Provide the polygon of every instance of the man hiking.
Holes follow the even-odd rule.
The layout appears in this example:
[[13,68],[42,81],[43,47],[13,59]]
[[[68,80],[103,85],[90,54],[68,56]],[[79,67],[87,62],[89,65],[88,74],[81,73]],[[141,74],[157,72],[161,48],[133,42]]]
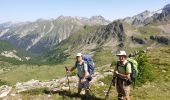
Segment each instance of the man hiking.
[[115,80],[112,81],[115,81],[116,87],[118,94],[118,100],[122,100],[127,99],[125,100],[130,100],[130,95],[129,97],[130,89],[130,85],[129,83],[131,71],[131,64],[127,61],[126,57],[127,58],[126,52],[124,51],[120,51],[119,54],[115,55],[118,56],[119,60],[118,62],[117,60],[117,65],[114,70]]
[[78,95],[80,95],[80,93],[83,87],[85,90],[85,95],[89,95],[89,83],[88,79],[90,75],[88,71],[88,67],[87,63],[83,60],[83,55],[81,53],[77,53],[76,57],[76,61],[75,66],[70,69],[68,69],[68,72],[72,72],[73,70],[77,68],[79,80],[78,87]]

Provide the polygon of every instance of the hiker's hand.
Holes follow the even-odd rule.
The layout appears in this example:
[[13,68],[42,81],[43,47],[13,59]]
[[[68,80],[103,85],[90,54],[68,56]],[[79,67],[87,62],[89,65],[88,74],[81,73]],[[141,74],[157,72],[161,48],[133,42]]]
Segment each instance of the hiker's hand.
[[68,73],[71,73],[71,71],[69,70],[65,71]]
[[83,79],[82,78],[81,83],[83,83],[87,80],[85,79]]
[[66,68],[66,72],[69,73],[71,72],[70,69]]
[[117,71],[115,71],[116,76],[118,74],[120,73]]
[[113,73],[115,71],[113,69],[109,70],[109,71]]

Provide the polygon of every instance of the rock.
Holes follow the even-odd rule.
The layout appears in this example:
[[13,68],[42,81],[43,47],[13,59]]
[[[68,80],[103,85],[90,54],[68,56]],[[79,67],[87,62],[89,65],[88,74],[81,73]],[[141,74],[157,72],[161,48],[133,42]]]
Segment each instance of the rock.
[[106,72],[105,71],[104,76],[110,75],[113,75],[113,73],[111,72]]
[[97,72],[94,72],[94,75],[99,75],[101,73]]
[[134,57],[135,56],[132,52],[131,54],[130,52],[129,57]]
[[135,50],[134,55],[138,55],[139,51],[137,50]]
[[12,96],[16,96],[16,94],[12,93],[13,94],[9,94]]
[[162,70],[163,73],[167,72],[165,71],[167,70]]
[[143,53],[144,53],[148,52],[145,50],[140,51]]
[[92,81],[90,82],[95,84],[95,81],[96,83],[99,79],[104,78],[104,75],[100,74],[96,75],[94,75]]
[[137,37],[132,36],[131,38],[133,42],[140,44],[146,44],[145,40]]
[[0,87],[0,98],[4,97],[8,95],[12,88],[13,87],[6,86],[8,85],[4,85]]
[[169,39],[163,36],[150,36],[150,39],[158,42],[159,43],[168,45],[169,43]]
[[64,86],[60,89],[65,90],[69,90],[69,87]]
[[147,47],[146,50],[148,51],[154,48],[152,47]]
[[[55,92],[62,90],[64,90],[68,91],[69,89],[67,77],[63,77],[63,78],[47,81],[41,81],[32,79],[32,80],[25,82],[22,83],[18,82],[15,86],[16,93],[18,93],[32,89],[39,88],[47,87],[48,88],[52,91]],[[93,76],[92,74],[92,81],[89,83],[94,84],[99,86],[103,86],[105,85],[104,83],[100,81],[99,83],[98,80],[105,77],[106,76],[114,74],[111,72],[105,72],[104,74],[98,73],[100,72],[95,72]],[[70,87],[75,88],[77,88],[77,86],[79,79],[77,76],[70,76],[68,77],[70,82]],[[12,96],[16,96],[16,94],[14,93],[12,94],[10,95]],[[8,94],[7,92],[6,96]],[[52,96],[47,96],[50,97]]]
[[56,92],[61,90],[58,88],[54,88],[50,91],[55,92]]
[[22,92],[23,91],[29,90],[30,89],[37,88],[41,86],[39,80],[35,80],[33,79],[29,81],[24,83],[17,83],[15,86],[18,93]]
[[48,98],[52,97],[50,96],[52,95],[48,95]]

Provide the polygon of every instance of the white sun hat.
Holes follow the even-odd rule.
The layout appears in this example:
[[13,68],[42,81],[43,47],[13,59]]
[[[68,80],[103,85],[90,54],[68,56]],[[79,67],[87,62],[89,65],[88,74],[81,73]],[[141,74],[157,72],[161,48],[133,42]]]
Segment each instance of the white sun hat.
[[76,57],[82,56],[82,53],[77,53]]
[[115,55],[117,56],[126,56],[126,52],[125,51],[121,51],[117,54]]

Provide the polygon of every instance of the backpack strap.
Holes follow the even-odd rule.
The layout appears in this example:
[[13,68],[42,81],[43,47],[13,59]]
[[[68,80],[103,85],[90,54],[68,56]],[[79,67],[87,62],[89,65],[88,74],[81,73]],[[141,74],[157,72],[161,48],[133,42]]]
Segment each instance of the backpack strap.
[[117,61],[116,69],[118,70],[119,64],[121,62]]
[[75,67],[77,68],[78,62],[77,60],[75,63]]
[[127,73],[127,65],[131,63],[128,61],[126,62],[128,63],[126,63],[124,68],[125,72],[126,75]]

